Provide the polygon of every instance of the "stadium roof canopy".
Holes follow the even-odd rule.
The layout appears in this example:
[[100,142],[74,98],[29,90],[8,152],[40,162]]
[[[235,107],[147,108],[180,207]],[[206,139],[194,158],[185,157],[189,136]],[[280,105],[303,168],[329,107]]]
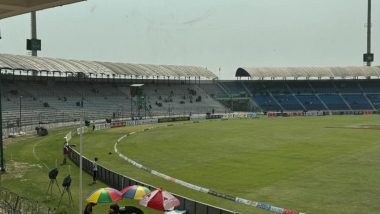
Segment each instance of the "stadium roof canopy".
[[280,68],[270,67],[252,68],[242,67],[238,68],[235,74],[235,77],[247,77],[251,79],[261,80],[292,79],[296,80],[299,79],[347,79],[370,78],[380,78],[380,66],[374,66],[370,67],[366,66],[352,66],[350,67],[288,67]]
[[82,1],[84,0],[1,0],[0,3],[0,19],[1,19],[22,14],[34,11],[65,5]]
[[79,73],[91,78],[92,77],[104,77],[102,76],[121,78],[139,77],[154,78],[179,78],[183,77],[187,78],[194,77],[201,79],[214,79],[217,77],[213,73],[205,68],[193,66],[163,65],[137,64],[121,63],[86,61],[59,59],[40,57],[25,56],[4,54],[0,54],[0,69],[4,70],[21,71],[26,71],[28,76],[29,71],[33,71],[39,73],[39,75],[43,75],[50,76],[56,74],[68,73],[79,76]]

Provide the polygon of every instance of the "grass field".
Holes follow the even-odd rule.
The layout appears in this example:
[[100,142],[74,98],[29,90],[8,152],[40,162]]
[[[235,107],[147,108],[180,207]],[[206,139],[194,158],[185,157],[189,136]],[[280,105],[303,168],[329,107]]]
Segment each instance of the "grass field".
[[[161,127],[129,136],[118,145],[118,149],[125,155],[146,166],[173,177],[220,192],[255,201],[259,201],[280,207],[290,208],[308,213],[379,213],[380,207],[378,200],[380,196],[380,135],[379,130],[380,116],[330,116],[328,117],[270,118],[262,118],[251,120],[231,120],[203,121],[199,123],[179,123],[172,126],[152,125],[121,128],[86,133],[84,137],[84,154],[89,158],[98,157],[100,164],[133,178],[193,199],[242,213],[269,213],[263,210],[239,204],[202,193],[196,192],[166,181],[130,165],[114,154],[113,147],[118,138],[128,132],[145,129],[152,126]],[[8,140],[5,150],[8,172],[1,177],[1,185],[21,194],[52,206],[57,206],[59,198],[58,192],[51,197],[45,194],[49,180],[47,176],[48,168],[53,166],[56,158],[61,163],[63,137],[69,129],[50,131],[49,137],[28,137]],[[57,179],[61,182],[70,165],[73,178],[72,193],[76,204],[73,210],[69,208],[65,197],[63,209],[70,213],[78,213],[78,169],[74,164],[59,166],[60,173]],[[91,177],[84,173],[84,194],[105,184],[89,185]],[[106,205],[98,205],[95,209],[95,213],[106,213]],[[79,144],[79,138],[75,136],[71,143]],[[120,204],[134,204],[129,200],[124,200]],[[144,209],[145,213],[157,213],[148,209]]]

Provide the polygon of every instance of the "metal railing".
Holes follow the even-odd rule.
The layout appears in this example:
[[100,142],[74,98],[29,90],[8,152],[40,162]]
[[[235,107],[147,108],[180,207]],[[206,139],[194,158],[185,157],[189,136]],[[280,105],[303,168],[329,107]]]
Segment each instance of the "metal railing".
[[[147,187],[151,189],[158,189],[155,187],[150,185],[128,177],[120,174],[104,167],[98,164],[98,179],[110,186],[111,188],[121,189],[127,186],[134,185],[141,185]],[[210,205],[187,198],[179,195],[173,194],[180,200],[180,206],[176,208],[179,210],[186,210],[186,214],[237,214],[237,212],[232,211]],[[88,159],[84,157],[82,158],[83,170],[88,173],[92,175],[92,161],[88,160]],[[73,162],[79,166],[80,156],[77,151],[70,148],[70,158]]]
[[38,203],[38,201],[34,201],[24,197],[19,196],[19,195],[8,190],[3,188],[0,188],[0,213],[5,214],[54,214],[58,211],[54,208],[47,207]]

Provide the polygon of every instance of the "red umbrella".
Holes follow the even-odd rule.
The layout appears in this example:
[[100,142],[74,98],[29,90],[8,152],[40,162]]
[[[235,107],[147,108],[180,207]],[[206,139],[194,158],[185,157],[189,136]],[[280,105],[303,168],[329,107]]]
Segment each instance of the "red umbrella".
[[145,195],[141,201],[138,203],[143,206],[152,208],[161,211],[175,210],[173,209],[181,204],[180,203],[178,199],[165,190],[158,189],[156,190],[151,192]]

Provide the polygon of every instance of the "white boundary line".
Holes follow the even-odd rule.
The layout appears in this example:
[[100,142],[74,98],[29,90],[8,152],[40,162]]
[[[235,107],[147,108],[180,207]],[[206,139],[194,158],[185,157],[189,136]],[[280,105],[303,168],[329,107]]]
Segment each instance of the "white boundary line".
[[[129,135],[127,134],[119,138],[114,145],[114,150],[118,155],[118,156],[136,167],[144,170],[148,172],[164,179],[168,181],[176,183],[190,189],[209,194],[222,198],[237,202],[243,204],[251,206],[273,212],[281,214],[306,214],[299,212],[283,208],[273,206],[260,202],[253,201],[245,199],[222,193],[219,193],[209,189],[191,184],[186,182],[169,176],[156,171],[144,166],[141,164],[127,157],[117,150],[117,146],[119,142]],[[131,135],[141,132],[146,131],[145,130],[141,131],[135,131],[128,134]]]
[[44,139],[42,139],[42,140],[34,144],[32,151],[33,155],[37,161],[41,162],[48,170],[50,168],[42,161],[41,160],[37,155],[36,152],[36,146],[37,146],[41,143],[42,143]]

